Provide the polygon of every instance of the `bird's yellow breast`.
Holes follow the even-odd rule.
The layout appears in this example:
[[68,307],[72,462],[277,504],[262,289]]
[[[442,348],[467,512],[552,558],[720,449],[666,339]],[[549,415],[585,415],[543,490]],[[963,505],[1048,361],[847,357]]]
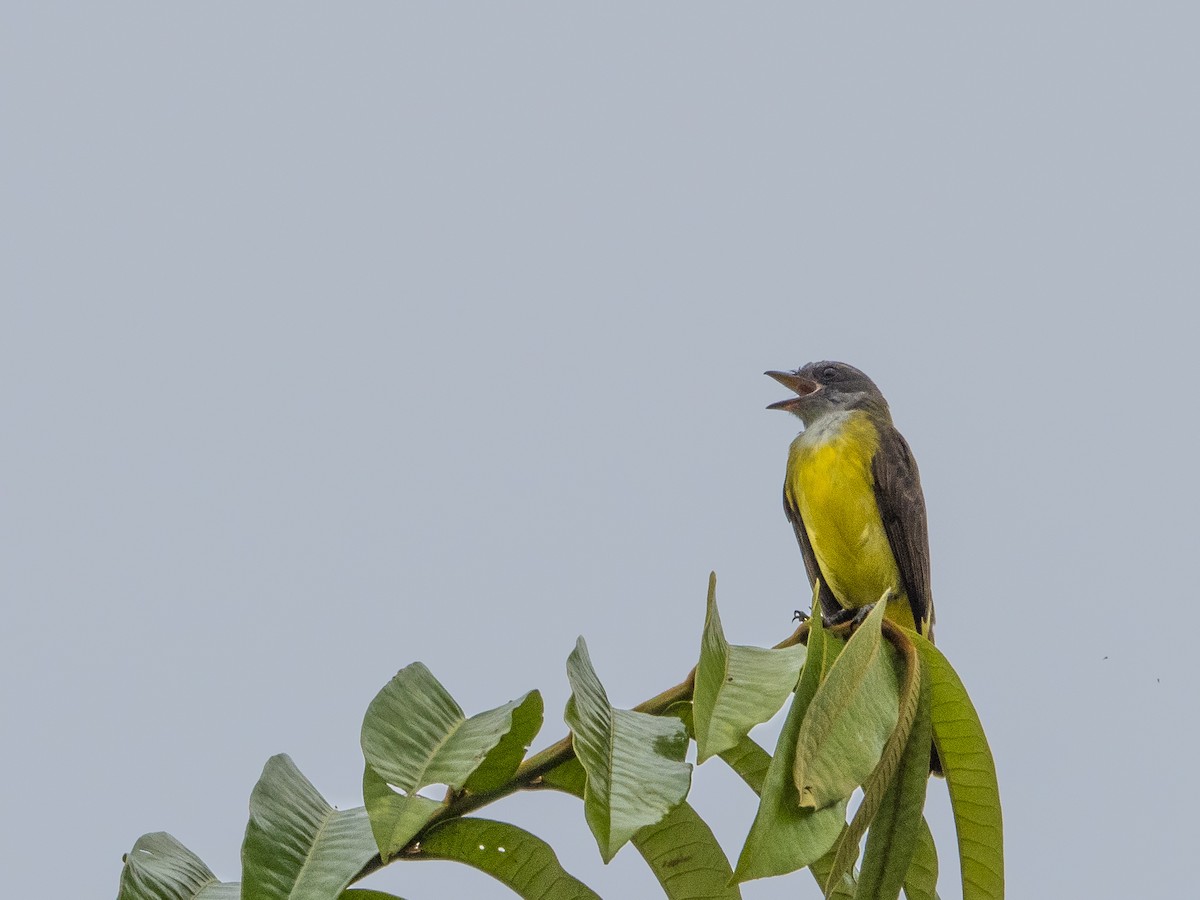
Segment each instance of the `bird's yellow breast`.
[[896,591],[901,602],[889,604],[889,618],[907,609],[897,566],[881,518],[875,496],[872,461],[879,444],[879,434],[869,417],[861,411],[852,411],[829,418],[807,429],[791,443],[784,491],[788,503],[799,512],[821,570],[837,601],[845,608],[857,608],[875,602],[889,589]]

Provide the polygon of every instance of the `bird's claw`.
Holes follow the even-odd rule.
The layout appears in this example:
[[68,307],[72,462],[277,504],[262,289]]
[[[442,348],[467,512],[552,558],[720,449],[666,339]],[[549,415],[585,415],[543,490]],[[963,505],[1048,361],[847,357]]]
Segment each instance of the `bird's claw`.
[[831,615],[823,617],[823,625],[827,628],[835,627],[849,623],[851,633],[858,628],[874,608],[876,604],[872,603],[861,607],[846,609],[841,609]]
[[872,603],[865,606],[858,608],[851,620],[852,624],[852,630],[856,629],[863,623],[875,606],[876,604]]

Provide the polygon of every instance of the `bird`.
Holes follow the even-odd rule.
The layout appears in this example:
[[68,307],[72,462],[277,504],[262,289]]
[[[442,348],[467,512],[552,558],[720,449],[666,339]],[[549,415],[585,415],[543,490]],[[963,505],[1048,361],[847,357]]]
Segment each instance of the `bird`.
[[765,372],[796,395],[766,408],[791,412],[802,420],[804,428],[790,444],[783,490],[783,507],[800,546],[810,586],[817,588],[822,614],[831,624],[854,619],[886,596],[885,617],[932,640],[934,620],[926,507],[917,465],[909,445],[893,423],[888,403],[875,383],[863,371],[840,361],[811,362],[793,371]]

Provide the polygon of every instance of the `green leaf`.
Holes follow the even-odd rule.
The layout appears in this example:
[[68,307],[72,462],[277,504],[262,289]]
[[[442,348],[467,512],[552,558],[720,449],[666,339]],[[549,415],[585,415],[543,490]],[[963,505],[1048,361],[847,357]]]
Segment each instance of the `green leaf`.
[[1003,827],[998,785],[992,756],[981,723],[960,679],[944,656],[927,640],[918,636],[915,640],[929,674],[934,741],[943,766],[957,829],[964,900],[1002,900],[1004,894]]
[[485,793],[498,789],[510,780],[524,758],[525,754],[543,724],[544,703],[540,692],[534,690],[526,694],[512,711],[511,728],[488,754],[484,760],[466,780],[465,788],[468,792]]
[[386,863],[402,850],[441,807],[440,803],[416,793],[407,796],[396,793],[370,765],[365,765],[363,780],[363,794],[373,834],[383,862]]
[[[898,768],[887,789],[871,822],[861,868],[857,895],[860,900],[896,900],[910,868],[923,821],[922,817],[930,766],[931,727],[930,712],[931,695],[927,676],[921,671],[917,671],[917,704]],[[912,658],[920,670],[919,657],[913,653]]]
[[365,808],[340,811],[331,808],[286,754],[270,758],[250,797],[250,816],[242,848],[242,900],[324,900],[338,895],[377,852]]
[[755,726],[773,717],[794,690],[807,651],[803,644],[779,650],[728,644],[724,635],[715,599],[716,573],[710,575],[706,616],[694,689],[694,716],[698,763],[731,748]]
[[414,859],[440,859],[465,863],[495,878],[526,900],[599,900],[599,895],[564,870],[550,845],[527,831],[510,824],[479,818],[452,819],[435,827],[421,840],[420,853]]
[[[857,843],[855,843],[846,870],[837,881],[835,886],[825,895],[827,900],[856,900],[857,890],[857,875],[854,869],[854,862],[857,857]],[[824,893],[836,863],[836,858],[842,838],[840,836],[838,841],[832,849],[810,865],[810,872]],[[846,830],[844,826],[843,837]]]
[[721,753],[719,757],[737,773],[756,794],[761,794],[772,759],[770,755],[750,737],[743,737],[735,746]]
[[737,900],[742,896],[740,890],[731,880],[733,873],[727,858],[708,825],[688,803],[682,802],[657,824],[641,828],[631,840],[644,858],[662,887],[668,900]]
[[820,810],[800,807],[792,776],[795,759],[797,734],[823,675],[840,650],[841,642],[825,634],[819,616],[814,616],[808,643],[808,655],[764,781],[759,807],[735,869],[735,878],[738,882],[788,873],[808,865],[828,852],[845,825],[845,801]]
[[374,890],[362,889],[348,889],[339,896],[338,900],[402,900],[402,898],[392,894]]
[[[732,873],[728,860],[709,827],[690,805],[683,801],[659,823],[640,829],[631,840],[651,868],[670,900],[730,900],[740,897],[740,891],[729,884]],[[566,792],[582,799],[586,789],[586,774],[576,758],[572,758],[546,773],[543,779],[543,786]]]
[[568,793],[582,800],[585,796],[587,775],[577,757],[572,756],[546,773],[542,777],[542,786]]
[[[517,700],[467,719],[458,704],[423,664],[416,662],[401,670],[373,699],[364,717],[360,740],[366,762],[389,783],[407,795],[429,784],[446,784],[455,790],[461,790],[471,775],[486,762],[489,771],[482,777],[486,783],[498,776],[519,745],[523,754],[525,741],[540,727],[540,696],[535,703],[528,693]],[[517,733],[505,744],[505,737],[515,729]]]
[[938,860],[936,848],[927,821],[922,817],[913,856],[904,884],[904,890],[907,900],[937,900],[936,886],[938,878]]
[[163,832],[145,834],[137,840],[132,849],[125,857],[120,879],[118,900],[240,900],[240,884],[220,882],[201,860],[170,834]]
[[845,800],[866,780],[878,763],[885,745],[896,726],[899,707],[899,684],[893,648],[882,640],[881,629],[886,603],[881,600],[853,634],[812,700],[798,733],[793,777],[803,806],[821,809]]
[[[721,758],[757,793],[761,793],[766,774],[771,762],[771,756],[750,738],[744,737],[736,747],[721,754]],[[830,873],[837,845],[810,864],[809,868],[819,887],[823,890]],[[837,887],[829,896],[833,900],[853,900],[856,888],[855,873],[849,872],[843,876]]]
[[688,745],[687,731],[681,720],[612,708],[590,660],[582,637],[567,661],[567,674],[573,693],[567,704],[565,719],[571,730],[575,752],[587,775],[585,795],[585,817],[606,863],[641,827],[656,824],[686,797],[690,784],[691,766],[683,761]]

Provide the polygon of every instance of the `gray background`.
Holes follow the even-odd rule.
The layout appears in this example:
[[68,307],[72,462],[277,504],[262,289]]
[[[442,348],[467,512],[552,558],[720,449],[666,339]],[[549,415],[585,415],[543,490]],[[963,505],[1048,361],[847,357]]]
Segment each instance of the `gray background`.
[[[707,574],[714,567],[730,639],[766,645],[784,636],[805,593],[799,553],[780,509],[779,482],[795,419],[763,410],[781,391],[760,372],[825,357],[850,360],[876,377],[922,466],[931,520],[939,642],[971,690],[993,745],[1004,802],[1011,897],[1180,895],[1193,885],[1197,618],[1188,559],[1196,553],[1194,300],[1200,287],[1197,15],[1190,4],[1035,3],[818,9],[786,4],[533,5],[6,3],[0,35],[3,320],[0,328],[2,593],[3,893],[114,896],[122,854],[143,831],[170,830],[227,879],[235,879],[248,795],[268,755],[285,750],[334,804],[359,803],[361,712],[398,667],[422,659],[471,712],[540,686],[548,702],[544,744],[563,733],[564,659],[582,632],[615,703],[629,706],[679,679],[696,657]],[[574,799],[519,797],[487,811],[551,835],[566,866],[608,896],[656,896],[653,881],[631,848],[603,868]],[[395,865],[367,883],[411,897],[508,895],[481,874],[447,864]],[[696,771],[692,799],[734,853],[753,815],[752,797],[716,762]],[[957,892],[957,862],[943,784],[929,800],[948,898]],[[747,885],[746,898],[817,896],[808,875]]]

